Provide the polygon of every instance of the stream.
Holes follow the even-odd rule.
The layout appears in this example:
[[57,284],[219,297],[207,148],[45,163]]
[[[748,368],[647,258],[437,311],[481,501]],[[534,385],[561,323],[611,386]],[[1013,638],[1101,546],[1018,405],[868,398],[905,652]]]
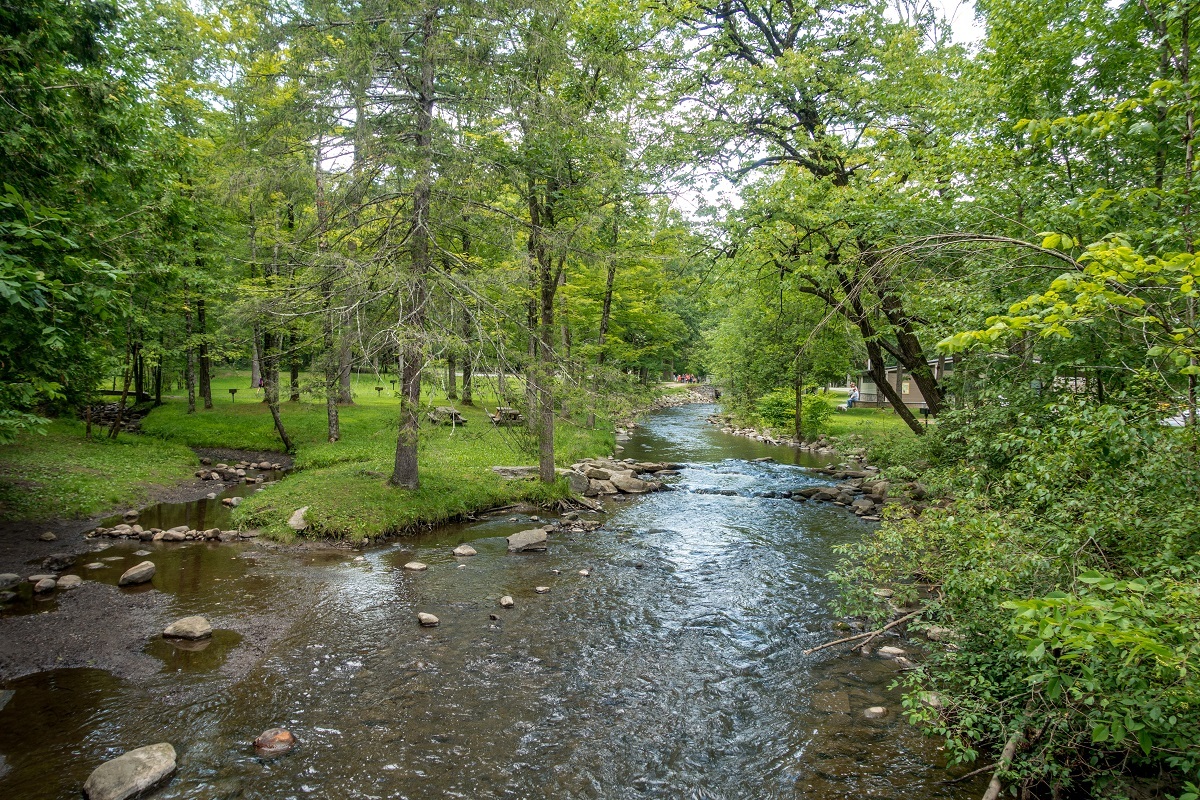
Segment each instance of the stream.
[[[158,567],[153,589],[168,595],[167,618],[204,614],[218,630],[208,645],[179,648],[147,629],[144,654],[161,664],[147,679],[125,680],[100,669],[53,669],[0,684],[0,798],[74,798],[93,767],[127,749],[167,740],[179,751],[179,772],[154,798],[812,798],[978,798],[980,782],[948,785],[939,741],[923,737],[901,719],[894,662],[827,651],[804,657],[802,650],[837,636],[828,607],[835,591],[825,576],[838,560],[832,547],[859,538],[872,526],[839,507],[754,496],[828,481],[806,468],[821,463],[809,454],[725,434],[703,421],[713,406],[693,405],[648,414],[619,456],[687,464],[668,491],[611,504],[605,527],[592,533],[552,533],[548,553],[507,554],[504,536],[534,526],[527,514],[503,513],[359,552],[262,549],[253,544],[108,542],[86,579],[112,582],[148,548]],[[304,602],[304,613],[247,668],[231,677],[226,664],[250,643],[221,623],[271,613],[273,599],[285,593]],[[300,741],[290,753],[273,758],[257,755],[250,743],[264,728],[288,727]],[[866,720],[862,710],[877,704],[891,710],[882,720]],[[438,615],[439,628],[418,627],[417,611]],[[479,555],[458,559],[450,550],[466,541]],[[430,565],[424,573],[401,569],[414,558]],[[515,609],[499,608],[502,594],[515,598]]]

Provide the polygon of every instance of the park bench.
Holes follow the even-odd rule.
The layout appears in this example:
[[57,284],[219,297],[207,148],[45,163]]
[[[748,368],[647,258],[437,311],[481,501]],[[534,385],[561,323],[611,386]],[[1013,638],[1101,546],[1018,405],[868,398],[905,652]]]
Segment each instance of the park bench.
[[520,412],[513,408],[509,407],[496,407],[496,413],[485,412],[491,421],[493,425],[504,426],[521,424],[525,422],[525,418]]

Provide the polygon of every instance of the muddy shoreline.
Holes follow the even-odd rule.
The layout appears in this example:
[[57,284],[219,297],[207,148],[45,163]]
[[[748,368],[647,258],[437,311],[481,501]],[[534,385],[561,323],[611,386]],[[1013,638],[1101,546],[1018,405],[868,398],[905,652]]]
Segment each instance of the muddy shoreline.
[[[162,669],[160,661],[144,652],[147,642],[170,623],[169,596],[154,590],[131,592],[96,580],[86,580],[78,589],[54,592],[44,613],[0,614],[0,680],[9,680],[48,669],[91,667],[104,669],[118,677],[135,680]],[[79,565],[99,555],[100,543],[84,536],[103,520],[126,510],[122,506],[88,518],[0,521],[0,572],[25,576],[44,571],[42,563],[51,554],[71,554]],[[240,647],[220,670],[233,679],[247,671],[299,614],[298,603],[285,595],[266,614],[215,619],[213,623],[238,632],[248,646]],[[219,484],[193,477],[172,486],[150,486],[148,504],[192,502],[233,485],[232,481]],[[292,458],[279,453],[218,448],[196,448],[197,456],[220,460],[271,460],[291,466]],[[264,555],[285,550],[328,549],[316,542],[290,547],[258,542],[241,547]],[[44,542],[40,537],[49,531],[56,539]]]

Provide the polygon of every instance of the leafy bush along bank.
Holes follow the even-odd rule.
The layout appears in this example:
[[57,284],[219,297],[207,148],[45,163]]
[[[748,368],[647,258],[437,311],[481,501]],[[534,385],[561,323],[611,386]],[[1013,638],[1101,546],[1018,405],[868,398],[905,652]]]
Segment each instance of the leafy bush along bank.
[[[1195,434],[1158,424],[1152,408],[1123,399],[1107,404],[1068,399],[1051,402],[982,406],[945,415],[937,436],[922,444],[920,458],[941,465],[925,477],[955,498],[946,508],[930,508],[918,519],[895,520],[846,550],[837,578],[846,585],[847,611],[868,614],[879,607],[870,588],[890,585],[901,599],[926,602],[925,622],[954,630],[952,645],[937,651],[909,678],[911,718],[931,732],[945,736],[952,760],[966,763],[1015,741],[1016,760],[1000,777],[1039,796],[1123,796],[1124,788],[1166,771],[1169,791],[1183,792],[1200,765],[1200,687],[1195,670],[1200,651],[1200,529],[1195,516],[1198,481]],[[940,705],[921,704],[919,691],[938,693]]]

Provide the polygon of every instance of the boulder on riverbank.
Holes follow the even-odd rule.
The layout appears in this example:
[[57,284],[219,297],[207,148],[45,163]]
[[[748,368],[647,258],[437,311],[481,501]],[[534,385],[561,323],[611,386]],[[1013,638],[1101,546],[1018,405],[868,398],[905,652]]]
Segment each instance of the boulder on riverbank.
[[159,743],[130,751],[97,767],[91,774],[83,786],[83,793],[87,800],[125,800],[142,793],[167,779],[176,770],[176,751],[170,743]]

